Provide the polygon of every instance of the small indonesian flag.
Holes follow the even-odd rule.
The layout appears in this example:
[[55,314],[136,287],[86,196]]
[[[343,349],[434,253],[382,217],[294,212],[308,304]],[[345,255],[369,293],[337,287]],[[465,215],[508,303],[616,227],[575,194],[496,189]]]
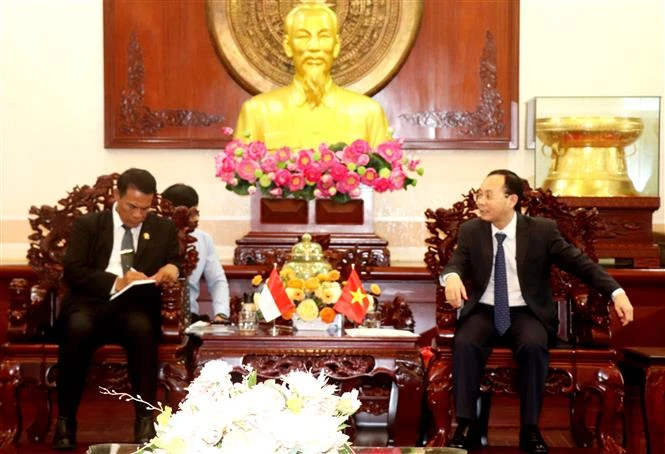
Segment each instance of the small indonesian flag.
[[358,275],[354,268],[352,270],[340,297],[334,306],[334,310],[345,315],[351,320],[358,324],[361,324],[369,306],[369,301]]
[[258,305],[265,320],[269,322],[286,313],[294,307],[294,303],[289,298],[277,271],[273,269],[259,297]]

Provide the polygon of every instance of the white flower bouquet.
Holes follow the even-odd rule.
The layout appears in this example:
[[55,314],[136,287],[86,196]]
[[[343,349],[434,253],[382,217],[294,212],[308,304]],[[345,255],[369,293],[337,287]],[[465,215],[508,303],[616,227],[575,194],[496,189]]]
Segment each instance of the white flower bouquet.
[[233,383],[231,379],[232,367],[224,361],[216,360],[205,364],[199,376],[189,386],[187,396],[175,413],[168,407],[160,410],[156,425],[156,437],[141,449],[139,453],[168,454],[273,453],[296,454],[353,454],[347,436],[342,431],[348,418],[359,409],[358,390],[337,395],[337,387],[328,383],[323,372],[316,377],[311,372],[293,371],[277,380],[257,383],[256,372],[252,371],[239,383]]

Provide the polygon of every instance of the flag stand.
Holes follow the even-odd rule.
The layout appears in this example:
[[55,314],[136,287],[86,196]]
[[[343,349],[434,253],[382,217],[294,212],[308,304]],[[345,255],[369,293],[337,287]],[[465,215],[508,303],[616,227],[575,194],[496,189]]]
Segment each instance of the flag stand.
[[280,334],[280,330],[277,326],[276,324],[276,320],[275,318],[272,322],[272,325],[268,332],[269,335],[275,337],[273,336],[277,336]]

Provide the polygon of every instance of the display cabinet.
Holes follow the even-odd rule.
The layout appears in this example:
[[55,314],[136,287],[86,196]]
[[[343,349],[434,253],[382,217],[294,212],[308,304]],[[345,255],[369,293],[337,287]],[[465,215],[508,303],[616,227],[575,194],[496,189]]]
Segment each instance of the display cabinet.
[[653,242],[652,227],[652,213],[660,207],[659,189],[660,155],[659,151],[660,97],[538,97],[529,102],[527,110],[527,145],[534,149],[534,186],[550,190],[572,206],[597,207],[604,222],[604,229],[597,246],[599,257],[618,259],[617,264],[629,264],[636,267],[659,267],[659,249]]

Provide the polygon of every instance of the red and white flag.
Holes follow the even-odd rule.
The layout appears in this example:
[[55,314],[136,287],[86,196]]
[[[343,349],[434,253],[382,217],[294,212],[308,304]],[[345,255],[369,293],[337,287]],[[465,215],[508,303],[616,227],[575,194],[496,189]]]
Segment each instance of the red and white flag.
[[265,321],[269,322],[280,316],[285,314],[295,307],[294,303],[291,301],[286,292],[284,286],[276,269],[273,269],[259,297],[258,305]]
[[369,301],[358,275],[354,268],[352,270],[340,297],[332,309],[343,314],[353,321],[358,324],[362,323],[369,306]]

